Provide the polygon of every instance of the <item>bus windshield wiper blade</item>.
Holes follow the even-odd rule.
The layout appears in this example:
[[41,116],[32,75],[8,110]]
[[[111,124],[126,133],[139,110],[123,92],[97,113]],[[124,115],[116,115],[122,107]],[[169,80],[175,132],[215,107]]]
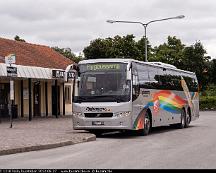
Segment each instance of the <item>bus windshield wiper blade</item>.
[[88,100],[87,99],[87,98],[82,96],[78,96],[77,100],[76,101],[80,103],[80,102]]
[[85,101],[83,102],[90,100],[88,101],[95,99],[107,99],[109,101],[113,101],[119,103],[125,100],[121,97],[116,95],[97,95],[95,96],[80,96],[77,98],[77,102],[79,102],[79,103],[83,101]]
[[115,100],[113,101],[117,101],[115,102],[119,103],[122,101],[123,101],[119,96],[111,95],[106,95],[106,96],[111,98]]

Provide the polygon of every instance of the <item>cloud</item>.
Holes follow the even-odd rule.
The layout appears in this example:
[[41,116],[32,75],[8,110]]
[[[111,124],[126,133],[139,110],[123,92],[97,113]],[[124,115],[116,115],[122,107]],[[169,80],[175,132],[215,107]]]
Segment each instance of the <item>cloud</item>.
[[144,30],[141,25],[127,24],[110,24],[106,23],[106,19],[140,21],[145,23],[151,20],[175,16],[183,14],[186,18],[179,20],[172,20],[154,23],[150,24],[147,29],[147,35],[152,45],[155,46],[166,41],[168,35],[175,36],[181,39],[184,44],[192,44],[199,40],[202,42],[212,56],[216,58],[216,50],[213,49],[216,42],[215,34],[216,22],[215,24],[216,13],[215,9],[216,1],[212,0],[188,0],[184,2],[180,0],[168,0],[164,1],[160,0],[143,1],[139,0],[81,0],[63,0],[59,1],[47,0],[9,0],[0,2],[0,17],[1,25],[0,30],[1,36],[13,39],[14,35],[18,35],[29,42],[40,44],[46,44],[50,46],[68,47],[77,52],[82,51],[84,47],[88,45],[91,40],[101,37],[104,38],[117,35],[135,34],[137,40],[144,35]]

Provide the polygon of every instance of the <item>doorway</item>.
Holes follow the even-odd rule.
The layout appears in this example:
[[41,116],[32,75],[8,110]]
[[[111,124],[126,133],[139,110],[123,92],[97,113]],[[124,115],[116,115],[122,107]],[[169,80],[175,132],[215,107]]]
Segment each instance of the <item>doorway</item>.
[[0,83],[0,118],[3,117],[9,117],[8,105],[9,101],[10,91],[10,87],[9,83]]
[[52,115],[60,115],[60,86],[55,87],[57,86],[52,86]]
[[34,83],[33,94],[33,100],[34,106],[33,104],[34,110],[33,110],[34,112],[34,116],[41,116],[41,112],[40,101],[41,100],[40,95],[40,82],[36,82]]

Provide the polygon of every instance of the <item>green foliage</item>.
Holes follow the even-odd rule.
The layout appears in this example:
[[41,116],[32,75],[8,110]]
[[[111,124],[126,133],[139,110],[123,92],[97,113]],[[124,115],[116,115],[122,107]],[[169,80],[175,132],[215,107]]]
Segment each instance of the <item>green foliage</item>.
[[181,43],[181,40],[176,38],[177,37],[170,37],[169,35],[167,43],[165,43],[154,48],[154,54],[155,52],[154,58],[150,60],[153,61],[158,61],[174,65],[175,66],[180,69],[195,72],[197,76],[201,90],[205,89],[208,83],[208,75],[206,70],[208,67],[208,63],[210,58],[209,56],[205,56],[206,52],[206,51],[203,46],[200,42],[197,42],[193,45],[189,46],[185,46],[185,45]]
[[[83,51],[86,58],[89,59],[108,58],[130,58],[139,60],[143,60],[144,58],[144,42],[143,38],[137,42],[135,40],[133,35],[129,35],[125,36],[122,37],[117,35],[113,38],[97,39],[91,41],[89,46],[85,47]],[[149,44],[149,50],[148,54],[150,54],[151,47]]]
[[[141,39],[137,41],[136,46],[138,49],[140,56],[140,57],[136,59],[139,60],[143,61],[145,58],[145,39],[143,36]],[[147,41],[147,53],[148,61],[152,61],[150,60],[153,59],[154,55],[154,50],[150,44],[148,40]]]
[[216,85],[211,85],[213,84],[209,85],[208,85],[206,89],[206,90],[201,92],[201,96],[216,96]]
[[100,39],[97,39],[93,41],[90,42],[90,46],[84,49],[83,51],[85,55],[85,56],[87,59],[102,58],[107,58],[106,55],[109,50],[108,47],[108,40],[103,41],[105,40],[98,38]]
[[154,61],[158,61],[166,63],[171,64],[177,67],[182,67],[183,65],[182,59],[183,55],[183,53],[185,45],[181,43],[181,40],[176,38],[175,36],[173,37],[169,36],[168,39],[167,43],[165,43],[154,48],[154,54],[155,52],[154,59],[151,60]]
[[209,56],[205,56],[206,52],[206,51],[203,46],[200,42],[196,42],[195,44],[187,47],[185,47],[183,57],[183,65],[184,63],[183,69],[190,71],[192,71],[196,73],[200,86],[201,86],[201,90],[204,90],[206,87],[208,83],[208,75],[206,70],[208,66],[207,65],[210,58]]
[[209,85],[206,89],[206,90],[201,92],[200,99],[200,110],[216,110],[216,85]]
[[[201,42],[197,42],[193,45],[187,46],[182,43],[181,40],[175,37],[168,36],[167,42],[153,48],[151,46],[148,41],[148,61],[157,61],[174,65],[175,66],[180,69],[195,72],[197,76],[201,91],[205,90],[209,83],[216,83],[216,60],[208,61],[212,58],[204,55],[207,53],[203,46]],[[130,58],[138,60],[144,60],[145,52],[145,42],[144,37],[137,41],[135,41],[135,37],[132,35],[123,36],[123,37],[117,35],[114,38],[98,39],[91,41],[89,46],[85,47],[84,54],[87,59],[110,58]]]
[[[213,60],[209,62],[208,67],[209,82],[212,84],[216,85],[216,59],[213,59]],[[216,87],[215,90],[216,92]]]
[[81,60],[82,60],[82,56],[81,55],[77,56],[72,52],[71,51],[69,48],[62,48],[56,47],[52,47],[52,49],[53,49],[67,58],[77,63]]
[[14,40],[22,42],[27,42],[23,39],[21,39],[17,34],[14,38]]
[[202,96],[204,97],[200,97],[200,110],[216,110],[216,96]]

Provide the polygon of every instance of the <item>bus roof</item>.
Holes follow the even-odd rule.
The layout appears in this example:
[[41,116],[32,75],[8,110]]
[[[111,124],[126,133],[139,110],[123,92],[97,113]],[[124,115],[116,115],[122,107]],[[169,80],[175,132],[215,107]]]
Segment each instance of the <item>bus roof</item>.
[[116,58],[108,58],[106,59],[95,59],[83,60],[78,63],[79,64],[97,63],[110,62],[127,63],[135,62],[151,66],[154,66],[162,68],[170,69],[176,71],[182,72],[195,75],[195,73],[193,72],[183,70],[179,69],[173,65],[160,62],[145,62],[132,59]]

